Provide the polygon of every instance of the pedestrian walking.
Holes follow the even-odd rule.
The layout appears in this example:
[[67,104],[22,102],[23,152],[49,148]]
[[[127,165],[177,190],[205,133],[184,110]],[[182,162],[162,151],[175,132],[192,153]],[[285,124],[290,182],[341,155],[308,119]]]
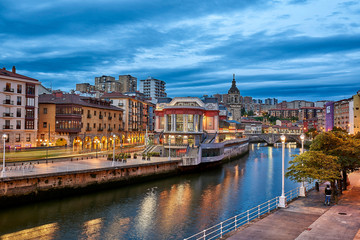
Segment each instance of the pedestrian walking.
[[329,184],[327,184],[327,187],[325,189],[325,200],[324,205],[328,205],[329,207],[331,198],[332,191]]

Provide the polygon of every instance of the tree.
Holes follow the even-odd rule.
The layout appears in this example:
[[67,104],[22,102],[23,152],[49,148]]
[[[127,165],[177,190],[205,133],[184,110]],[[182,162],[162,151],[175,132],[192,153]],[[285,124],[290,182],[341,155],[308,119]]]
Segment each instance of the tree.
[[328,181],[333,182],[340,178],[340,165],[337,158],[338,157],[327,155],[320,151],[307,151],[300,155],[295,155],[295,158],[289,162],[291,165],[288,169],[286,176],[295,181],[300,182],[304,181],[308,182],[312,182],[316,180]]
[[245,108],[243,108],[245,107],[241,108],[241,116],[243,116],[247,115],[246,112]]
[[254,114],[253,110],[249,110],[247,115],[249,116],[253,116]]
[[326,132],[319,135],[314,139],[311,145],[310,150],[315,151],[322,151],[324,154],[338,157],[338,163],[340,164],[342,173],[344,190],[345,188],[346,190],[347,174],[360,168],[360,139],[357,139],[356,136],[349,136],[346,132],[340,131],[333,131],[329,132]]

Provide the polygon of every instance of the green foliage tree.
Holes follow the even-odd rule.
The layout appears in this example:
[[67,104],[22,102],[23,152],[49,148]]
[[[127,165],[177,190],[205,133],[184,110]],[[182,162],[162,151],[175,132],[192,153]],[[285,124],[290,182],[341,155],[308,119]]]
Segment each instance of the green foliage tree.
[[329,131],[331,132],[326,132],[319,135],[314,139],[310,147],[310,150],[315,151],[322,151],[324,154],[338,157],[338,163],[340,164],[341,168],[344,186],[344,189],[346,189],[347,174],[360,168],[360,139],[357,139],[356,136],[349,136],[346,132],[340,131]]
[[241,108],[241,116],[243,116],[247,115],[245,108]]
[[286,176],[295,181],[300,182],[302,181],[311,182],[318,180],[334,182],[335,180],[340,178],[340,165],[337,160],[338,160],[336,156],[327,155],[320,151],[307,151],[300,155],[295,155],[295,158],[289,162],[291,165],[288,169]]
[[254,114],[253,110],[249,110],[247,114],[249,116],[253,116]]

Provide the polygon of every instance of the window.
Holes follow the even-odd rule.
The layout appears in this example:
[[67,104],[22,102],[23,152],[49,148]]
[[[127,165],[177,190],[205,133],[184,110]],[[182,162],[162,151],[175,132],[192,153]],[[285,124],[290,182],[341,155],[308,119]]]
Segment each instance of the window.
[[29,118],[34,118],[34,109],[26,109],[26,117]]
[[35,106],[35,99],[33,98],[26,98],[26,105],[29,106]]
[[46,128],[47,126],[47,122],[43,122],[43,128]]
[[21,120],[17,120],[16,123],[16,129],[21,129]]
[[35,95],[35,85],[27,85],[26,88],[26,94],[31,95]]
[[47,108],[43,108],[43,114],[47,114],[47,110],[49,110]]
[[31,136],[32,135],[28,134],[26,136],[26,141],[29,142],[30,142],[31,138]]
[[21,105],[22,104],[22,100],[21,96],[18,96],[17,99],[17,105]]
[[93,126],[94,130],[96,127],[96,123],[94,123]]
[[17,108],[16,116],[19,117],[21,117],[21,108]]
[[26,120],[25,123],[25,129],[34,129],[34,120]]
[[[20,134],[16,134],[16,142],[20,142]],[[18,84],[18,86],[19,86],[19,85]]]
[[19,85],[18,83],[17,88],[17,93],[22,93],[22,85]]
[[96,116],[96,111],[94,111],[94,116]]

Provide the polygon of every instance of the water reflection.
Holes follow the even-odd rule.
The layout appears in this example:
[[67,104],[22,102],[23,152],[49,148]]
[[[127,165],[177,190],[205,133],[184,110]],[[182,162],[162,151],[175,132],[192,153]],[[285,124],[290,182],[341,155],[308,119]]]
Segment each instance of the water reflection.
[[[27,239],[26,235],[32,232],[38,234],[32,239],[182,239],[226,219],[281,194],[281,148],[266,147],[257,144],[250,147],[250,153],[242,158],[225,164],[215,169],[200,173],[177,176],[169,178],[81,196],[28,205],[0,212],[0,231],[1,239],[15,239],[20,237],[9,238],[9,236],[23,236],[19,239]],[[289,148],[285,155],[286,166],[292,155],[299,153],[299,149]],[[285,186],[286,191],[294,188],[299,185],[286,179]]]
[[55,234],[59,227],[57,223],[49,223],[51,224],[46,224],[41,226],[35,227],[30,228],[15,232],[3,235],[0,238],[2,240],[18,240],[20,239],[25,240],[36,239],[45,240],[49,240],[53,239]]

